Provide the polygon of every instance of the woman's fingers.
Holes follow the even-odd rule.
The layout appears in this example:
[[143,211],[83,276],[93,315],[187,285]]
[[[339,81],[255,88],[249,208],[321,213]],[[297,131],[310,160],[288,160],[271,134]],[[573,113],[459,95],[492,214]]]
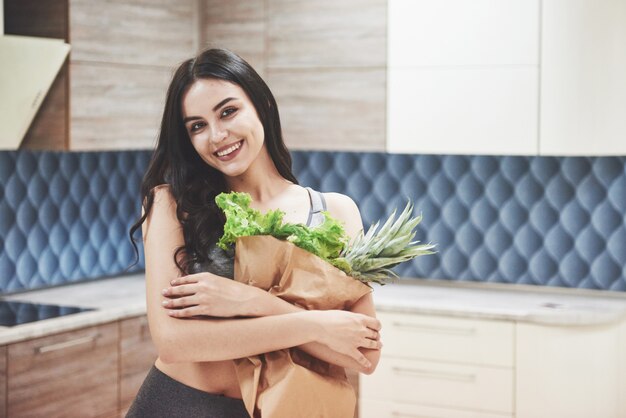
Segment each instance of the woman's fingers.
[[181,308],[198,305],[196,298],[192,294],[192,296],[181,297],[176,299],[168,299],[163,301],[162,303],[165,308]]
[[376,331],[380,331],[382,327],[381,323],[377,318],[366,316],[364,314],[364,320],[365,326],[366,326],[371,329]]
[[191,317],[199,315],[203,315],[199,306],[191,306],[183,309],[178,309],[168,310],[168,315],[172,317],[179,318],[184,318]]
[[378,350],[382,349],[382,342],[378,340],[368,339],[370,338],[364,338],[361,343],[361,347],[369,349]]
[[163,289],[163,295],[169,297],[177,297],[182,296],[191,295],[196,293],[196,284],[186,284],[184,285],[179,285]]
[[358,350],[356,350],[352,353],[352,357],[365,369],[369,369],[372,366],[370,361]]
[[177,285],[193,283],[197,283],[199,278],[203,273],[194,273],[196,274],[192,274],[176,278],[170,281],[170,284],[173,286]]

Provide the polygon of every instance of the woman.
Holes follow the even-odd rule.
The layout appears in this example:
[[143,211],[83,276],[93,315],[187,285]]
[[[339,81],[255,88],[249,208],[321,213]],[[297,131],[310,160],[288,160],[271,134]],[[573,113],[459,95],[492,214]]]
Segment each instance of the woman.
[[260,289],[232,281],[233,255],[215,246],[223,231],[225,218],[213,200],[222,191],[248,192],[253,198],[253,208],[263,211],[279,208],[285,212],[285,222],[305,223],[310,216],[311,202],[318,198],[324,199],[330,214],[345,222],[346,232],[352,237],[363,227],[357,206],[349,197],[334,193],[317,194],[300,186],[291,171],[291,158],[283,142],[276,102],[268,87],[248,63],[228,50],[210,49],[182,63],[175,73],[169,87],[157,146],[142,184],[143,214],[130,233],[142,227],[146,265],[147,311],[151,334],[159,356],[143,384],[127,416],[132,417],[247,417],[232,360],[295,346],[324,361],[369,374],[375,369],[380,355],[379,322],[376,318],[371,293],[362,298],[348,311],[304,311]]

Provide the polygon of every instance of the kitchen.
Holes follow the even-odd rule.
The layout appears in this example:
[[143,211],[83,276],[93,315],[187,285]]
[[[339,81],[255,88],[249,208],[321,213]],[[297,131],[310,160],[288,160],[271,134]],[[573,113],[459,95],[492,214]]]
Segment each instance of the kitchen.
[[[139,184],[153,149],[171,71],[179,62],[208,46],[230,47],[251,63],[275,93],[298,181],[319,190],[346,193],[358,203],[366,227],[412,198],[423,219],[417,239],[436,243],[438,253],[398,267],[402,283],[373,288],[385,346],[375,374],[350,376],[359,393],[358,416],[515,417],[626,417],[626,117],[626,4],[623,0],[439,1],[392,0],[324,2],[266,0],[219,3],[211,0],[142,2],[51,1],[47,2],[4,0],[4,37],[53,38],[58,49],[43,95],[16,88],[39,106],[1,121],[15,130],[0,138],[0,263],[2,300],[68,307],[13,305],[3,309],[19,323],[0,330],[0,415],[13,416],[67,416],[72,404],[77,416],[123,416],[156,355],[146,323],[142,252],[136,265],[127,230],[139,215]],[[3,98],[21,67],[2,58],[15,66],[2,76]],[[43,70],[45,62],[27,67]],[[91,371],[83,365],[101,364]]]

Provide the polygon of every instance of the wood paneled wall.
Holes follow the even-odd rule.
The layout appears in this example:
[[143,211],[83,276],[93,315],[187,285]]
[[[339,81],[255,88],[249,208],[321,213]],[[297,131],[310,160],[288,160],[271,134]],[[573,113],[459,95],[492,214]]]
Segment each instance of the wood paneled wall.
[[194,46],[195,31],[194,18],[196,0],[131,0],[123,2],[84,0],[70,0],[71,76],[70,90],[72,95],[70,110],[71,139],[70,148],[74,150],[119,149],[138,149],[153,148],[156,139],[166,92],[174,68],[182,61],[195,53]]
[[200,39],[201,47],[223,47],[231,49],[250,63],[261,76],[265,78],[267,65],[266,54],[267,20],[267,9],[265,0],[239,0],[227,2],[212,0],[202,0],[203,16]]
[[226,3],[210,0],[204,0],[205,25],[202,34],[202,46],[228,47],[249,61],[264,78],[272,90],[278,102],[285,141],[290,149],[315,150],[385,150],[386,46],[386,0],[347,0],[343,1],[321,0],[313,2],[305,0],[238,0]]
[[[22,28],[23,35],[64,37],[72,46],[69,60],[39,112],[24,143],[27,148],[67,149],[76,150],[142,149],[153,148],[157,135],[167,88],[175,66],[201,49],[209,46],[230,48],[250,62],[270,86],[279,104],[284,135],[288,146],[293,149],[356,150],[385,150],[386,88],[386,0],[318,0],[235,0],[227,3],[214,0],[129,0],[124,2],[87,0],[52,0],[44,8],[35,0],[4,0],[8,10],[17,7],[7,25],[7,33],[11,33],[12,26]],[[38,33],[24,33],[25,26]]]

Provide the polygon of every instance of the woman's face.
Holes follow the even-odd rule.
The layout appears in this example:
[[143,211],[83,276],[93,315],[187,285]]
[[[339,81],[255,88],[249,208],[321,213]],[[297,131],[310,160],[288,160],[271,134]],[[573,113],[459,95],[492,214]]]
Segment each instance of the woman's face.
[[184,124],[193,146],[204,161],[227,176],[239,176],[247,170],[264,148],[264,131],[263,126],[252,103],[244,91],[237,85],[223,80],[211,79],[199,79],[191,85],[183,97],[182,106]]

